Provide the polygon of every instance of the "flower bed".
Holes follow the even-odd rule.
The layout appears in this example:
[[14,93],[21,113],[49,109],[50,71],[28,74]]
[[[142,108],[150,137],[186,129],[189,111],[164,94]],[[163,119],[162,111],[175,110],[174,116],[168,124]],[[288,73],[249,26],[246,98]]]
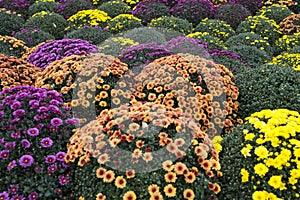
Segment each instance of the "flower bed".
[[31,200],[35,199],[70,200],[110,199],[115,200],[164,200],[241,200],[300,199],[298,183],[299,179],[299,114],[300,110],[299,73],[300,54],[299,31],[299,0],[144,0],[37,0],[0,0],[0,108],[0,200]]

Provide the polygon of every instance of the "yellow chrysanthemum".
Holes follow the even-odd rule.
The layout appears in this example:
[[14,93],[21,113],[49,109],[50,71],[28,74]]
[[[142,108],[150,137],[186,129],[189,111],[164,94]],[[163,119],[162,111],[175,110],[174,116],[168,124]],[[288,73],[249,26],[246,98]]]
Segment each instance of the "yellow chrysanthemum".
[[255,165],[254,168],[255,173],[259,175],[261,177],[265,176],[265,175],[269,170],[269,169],[266,165],[262,163],[259,163]]

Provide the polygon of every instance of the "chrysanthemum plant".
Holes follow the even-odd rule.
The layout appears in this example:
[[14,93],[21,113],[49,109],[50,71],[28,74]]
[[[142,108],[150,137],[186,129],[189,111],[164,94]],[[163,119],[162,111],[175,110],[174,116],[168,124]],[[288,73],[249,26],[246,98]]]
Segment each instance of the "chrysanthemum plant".
[[16,12],[3,8],[0,5],[0,24],[1,22],[0,31],[0,35],[5,36],[11,36],[11,33],[20,29],[24,24],[24,18],[20,15],[22,14],[17,14]]
[[113,33],[118,33],[134,29],[135,28],[143,27],[142,26],[141,19],[138,18],[131,14],[120,14],[109,21],[108,24],[107,28]]
[[259,16],[250,16],[246,19],[240,23],[236,30],[236,33],[238,33],[253,32],[261,36],[265,39],[267,38],[268,42],[272,45],[274,45],[275,41],[281,36],[280,28],[278,24],[272,19],[267,18],[266,16],[261,15]]
[[299,112],[285,109],[277,109],[275,110],[264,110],[254,113],[245,119],[245,124],[239,126],[234,128],[233,132],[225,136],[221,142],[223,150],[220,154],[220,157],[223,175],[222,180],[222,191],[219,196],[223,199],[251,199],[255,200],[262,199],[299,199],[299,186],[298,182],[300,177],[299,149],[300,139],[299,141],[300,125],[299,121],[300,117]]
[[[192,115],[200,125],[203,132],[208,133],[212,136],[223,131],[228,133],[231,129],[233,124],[237,122],[236,115],[239,105],[237,101],[238,95],[238,88],[233,84],[234,77],[230,71],[224,66],[215,64],[214,62],[189,54],[178,54],[160,58],[143,67],[143,70],[137,75],[132,76],[127,76],[118,82],[118,87],[111,91],[111,106],[118,106],[124,103],[130,103],[131,101],[152,102],[156,102],[170,107],[181,108]],[[181,75],[186,80],[190,80],[191,88],[188,84],[184,86],[180,81],[183,79],[177,75]],[[187,105],[184,101],[187,97],[189,102]],[[186,90],[183,93],[182,89]]]
[[247,32],[245,33],[241,33],[233,36],[228,39],[224,44],[227,47],[243,45],[252,46],[256,47],[261,50],[266,51],[271,57],[273,54],[273,48],[267,40],[269,38],[264,38],[261,36],[253,32]]
[[286,5],[273,4],[268,6],[264,6],[255,14],[258,15],[262,15],[268,17],[269,19],[273,19],[275,22],[279,24],[282,20],[291,15],[294,14]]
[[218,155],[207,135],[198,127],[190,114],[185,113],[181,110],[152,102],[136,102],[130,106],[125,105],[112,109],[102,111],[98,118],[81,128],[78,128],[70,140],[66,161],[71,162],[77,165],[74,178],[76,185],[74,193],[76,199],[121,199],[125,200],[148,199],[152,200],[157,199],[214,199],[221,189],[218,183],[214,181],[214,177],[221,176]]
[[72,97],[72,90],[73,84],[76,78],[77,73],[82,69],[82,61],[84,60],[85,56],[81,55],[73,55],[64,58],[60,60],[55,61],[48,66],[47,67],[47,68],[43,70],[37,78],[35,82],[35,87],[40,88],[45,88],[53,90],[55,90],[59,93],[62,94],[63,99],[66,105],[70,105],[70,104]]
[[139,44],[139,42],[137,42],[132,39],[121,36],[123,35],[118,34],[117,35],[109,38],[104,41],[100,44],[98,46],[100,50],[100,52],[107,55],[111,55],[116,57],[120,55],[122,50],[128,47]]
[[24,25],[25,27],[32,26],[36,26],[40,28],[42,30],[54,36],[56,40],[57,39],[62,39],[64,35],[65,31],[65,27],[66,28],[68,24],[66,19],[64,19],[64,17],[54,12],[46,11],[43,11],[36,13],[29,18],[25,23]]
[[0,35],[0,54],[4,54],[8,56],[14,56],[20,58],[22,55],[23,54],[29,50],[30,49],[26,46],[25,42],[16,38],[8,36],[4,36]]
[[6,88],[10,88],[21,85],[24,86],[34,85],[34,84],[36,80],[41,74],[41,69],[21,59],[12,56],[8,56],[1,54],[0,55],[0,91],[1,91]]
[[27,60],[31,63],[38,67],[44,69],[51,63],[57,60],[59,60],[65,57],[73,55],[86,55],[90,53],[94,53],[98,52],[98,47],[92,44],[88,41],[79,39],[69,39],[65,39],[52,41],[53,42],[48,42],[41,45],[31,54],[29,56]]
[[71,184],[70,172],[69,164],[65,163],[66,148],[67,140],[71,137],[74,126],[79,120],[73,118],[69,108],[63,106],[63,101],[61,96],[57,92],[31,86],[17,86],[13,88],[7,88],[0,92],[0,126],[1,130],[0,135],[0,199],[27,199],[31,200],[38,199],[69,199]]
[[122,78],[124,74],[128,73],[130,74],[127,64],[123,63],[118,59],[112,56],[99,53],[88,55],[80,64],[82,66],[77,68],[77,74],[75,79],[70,87],[72,89],[72,99],[70,105],[72,108],[75,116],[79,117],[83,124],[89,121],[95,119],[99,115],[102,110],[111,108],[112,100],[112,96],[111,92],[114,88],[118,81]]
[[81,10],[76,13],[68,18],[68,24],[69,24],[66,28],[67,32],[68,31],[74,30],[87,25],[88,26],[99,26],[103,27],[106,26],[108,21],[112,19],[111,18],[106,12],[99,10],[94,10],[88,9],[90,10]]
[[279,24],[280,30],[283,34],[288,35],[292,35],[292,34],[300,32],[300,23],[299,25],[300,14],[294,14],[292,15],[291,15],[282,20]]
[[157,43],[153,42],[152,43],[142,44],[132,46],[122,50],[121,54],[119,57],[120,60],[125,63],[128,64],[129,69],[137,73],[142,70],[143,67],[156,59],[166,56],[168,56],[172,54],[170,50],[168,50],[162,45],[158,45]]

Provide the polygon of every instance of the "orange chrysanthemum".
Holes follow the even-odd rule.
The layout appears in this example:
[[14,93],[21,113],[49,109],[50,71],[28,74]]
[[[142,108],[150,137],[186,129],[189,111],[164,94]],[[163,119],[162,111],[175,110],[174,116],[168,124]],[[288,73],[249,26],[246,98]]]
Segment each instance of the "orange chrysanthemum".
[[188,172],[185,176],[185,181],[188,183],[193,183],[195,181],[196,177],[194,173],[192,172]]
[[163,196],[158,192],[157,192],[153,194],[152,194],[150,198],[150,200],[163,200]]
[[108,183],[112,182],[115,178],[115,173],[113,171],[109,170],[110,171],[105,172],[103,179],[103,181]]
[[183,163],[179,162],[174,165],[174,170],[177,175],[182,175],[185,169],[187,169],[186,165]]
[[123,178],[123,176],[118,176],[115,180],[115,186],[118,188],[122,188],[126,187],[126,179]]
[[164,187],[164,191],[166,195],[166,196],[171,197],[175,197],[176,195],[176,189],[172,184],[168,184],[168,185]]
[[133,170],[127,170],[126,172],[126,176],[128,179],[136,177],[135,176],[135,171]]
[[184,190],[183,195],[185,199],[189,200],[193,200],[195,198],[195,194],[194,194],[193,190],[189,189],[185,189],[187,190]]
[[173,164],[172,166],[172,161],[170,160],[168,160],[163,163],[163,168],[164,170],[169,172],[173,170],[174,166]]
[[96,197],[96,200],[105,200],[106,198],[106,196],[101,193],[98,193]]
[[153,184],[149,186],[148,189],[149,194],[151,195],[155,193],[159,192],[159,186],[155,184]]
[[168,172],[167,174],[165,174],[164,178],[165,176],[165,181],[169,183],[172,182],[174,183],[175,182],[177,178],[176,173],[172,172]]
[[129,191],[125,193],[123,197],[123,200],[136,200],[137,196],[136,198],[136,194],[132,191]]
[[102,168],[98,168],[96,171],[96,174],[97,178],[104,178],[105,172],[106,174],[106,169],[101,167]]

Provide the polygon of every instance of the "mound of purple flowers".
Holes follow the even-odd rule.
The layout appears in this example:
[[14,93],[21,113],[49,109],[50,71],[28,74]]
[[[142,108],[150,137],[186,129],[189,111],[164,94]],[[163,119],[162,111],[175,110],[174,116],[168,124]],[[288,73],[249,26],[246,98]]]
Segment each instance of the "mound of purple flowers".
[[80,121],[71,117],[70,108],[64,106],[62,96],[53,90],[48,90],[44,88],[36,88],[32,86],[16,86],[16,87],[3,90],[0,94],[0,186],[0,199],[62,199],[67,198],[70,192],[71,185],[70,181],[70,167],[64,160],[66,153],[66,145],[76,124]]
[[172,52],[172,54],[183,53],[188,53],[190,54],[197,55],[203,52],[207,47],[207,43],[190,37],[180,36],[167,41],[164,45],[164,47]]
[[246,0],[229,0],[228,2],[230,3],[239,4],[243,6],[249,10],[250,10],[253,15],[255,15],[258,10],[263,6],[263,1],[261,0],[250,0],[252,1]]
[[79,39],[64,39],[60,40],[56,40],[51,42],[46,43],[42,45],[28,57],[28,62],[29,62],[40,68],[45,69],[48,65],[56,60],[59,60],[65,57],[73,55],[85,55],[98,52],[99,50],[97,46],[92,44],[88,41]]
[[145,1],[147,2],[142,1],[138,3],[132,11],[132,14],[136,17],[142,20],[142,23],[146,24],[150,22],[153,19],[159,18],[159,17],[168,15],[170,14],[170,10],[164,3],[158,2],[151,2]]
[[23,15],[23,12],[27,10],[27,9],[30,5],[30,0],[1,0],[0,3],[0,8],[5,8],[9,10],[15,11],[19,13],[20,11]]
[[205,18],[211,18],[213,13],[214,7],[213,3],[209,0],[178,0],[176,4],[171,8],[171,14],[177,17],[179,17],[187,20],[194,25],[198,25],[200,21]]
[[156,59],[163,57],[168,56],[172,54],[171,51],[167,50],[165,47],[154,42],[150,42],[152,43],[134,45],[122,50],[121,54],[119,57],[120,60],[128,65],[128,68],[135,72],[140,72],[144,66],[150,63]]

